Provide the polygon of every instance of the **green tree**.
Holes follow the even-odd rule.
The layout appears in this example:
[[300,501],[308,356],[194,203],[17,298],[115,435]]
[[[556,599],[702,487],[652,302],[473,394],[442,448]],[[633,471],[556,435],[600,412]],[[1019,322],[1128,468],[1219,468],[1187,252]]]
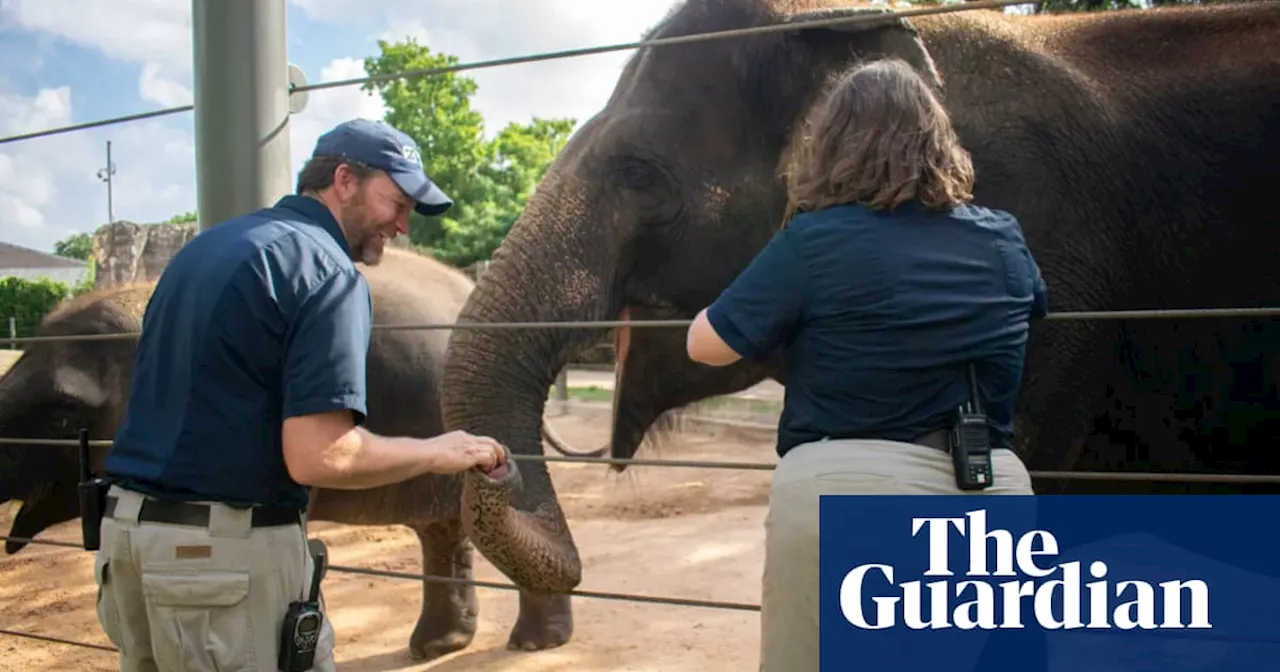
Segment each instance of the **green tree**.
[[[388,111],[383,119],[412,137],[420,144],[425,171],[455,200],[455,206],[442,217],[428,218],[413,213],[410,220],[410,243],[449,263],[464,266],[489,257],[508,232],[543,173],[569,137],[576,123],[573,119],[535,119],[530,124],[510,124],[492,140],[485,138],[483,116],[470,105],[477,88],[475,80],[453,73],[366,83],[364,90],[379,93]],[[436,53],[412,38],[397,43],[379,41],[380,56],[365,59],[365,71],[372,76],[455,65],[460,61],[453,55]]]
[[194,211],[188,211],[184,213],[176,215],[161,223],[166,224],[176,224],[195,223],[197,220],[197,213]]
[[69,289],[65,283],[59,282],[44,278],[34,281],[12,276],[0,279],[0,317],[3,321],[4,335],[8,337],[9,319],[13,320],[17,338],[23,338],[33,336],[43,317],[69,295]]
[[54,254],[63,257],[82,260],[88,260],[93,256],[92,239],[89,233],[76,233],[62,240],[56,241],[53,245]]

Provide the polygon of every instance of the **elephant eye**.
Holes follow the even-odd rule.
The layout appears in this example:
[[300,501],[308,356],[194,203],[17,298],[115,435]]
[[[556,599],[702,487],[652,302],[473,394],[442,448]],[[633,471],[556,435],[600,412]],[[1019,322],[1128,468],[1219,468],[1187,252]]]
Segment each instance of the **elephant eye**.
[[618,168],[618,177],[624,187],[640,190],[650,188],[654,183],[656,178],[652,168],[642,163],[635,161],[628,161]]

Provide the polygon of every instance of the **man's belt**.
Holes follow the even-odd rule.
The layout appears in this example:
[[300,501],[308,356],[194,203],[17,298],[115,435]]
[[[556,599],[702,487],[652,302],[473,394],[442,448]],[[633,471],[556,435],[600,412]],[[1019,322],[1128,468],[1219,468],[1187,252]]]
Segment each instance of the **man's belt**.
[[950,453],[949,434],[949,430],[942,429],[926,434],[911,441],[910,443],[936,449],[946,453]]
[[[138,522],[152,522],[199,527],[207,527],[210,519],[210,507],[206,504],[154,499],[149,497],[143,500],[138,516]],[[301,514],[297,509],[271,506],[252,507],[251,527],[256,528],[301,524]],[[107,495],[104,508],[104,517],[112,517],[117,503],[117,497]]]
[[[910,443],[936,449],[950,454],[950,447],[949,438],[950,430],[942,429],[927,434],[910,441]],[[1013,450],[1007,445],[1002,444],[1000,445],[992,445],[992,450],[1004,449]]]

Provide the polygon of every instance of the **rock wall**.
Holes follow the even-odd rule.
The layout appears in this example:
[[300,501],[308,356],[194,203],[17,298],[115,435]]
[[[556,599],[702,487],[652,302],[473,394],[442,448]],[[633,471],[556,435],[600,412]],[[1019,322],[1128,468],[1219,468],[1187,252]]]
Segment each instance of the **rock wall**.
[[[173,255],[199,232],[198,223],[170,224],[141,224],[124,220],[99,228],[93,235],[93,251],[96,261],[94,289],[101,290],[124,283],[156,280]],[[602,342],[580,354],[571,364],[613,365],[615,357],[614,347],[610,338],[602,337]],[[475,280],[487,269],[488,261],[482,261],[461,269]],[[408,248],[408,237],[400,236],[392,244],[396,247]]]
[[141,224],[124,220],[98,228],[93,235],[93,251],[96,261],[94,289],[100,290],[124,283],[157,279],[173,255],[200,231],[197,223],[172,224]]
[[[93,235],[93,252],[97,263],[94,289],[98,290],[124,283],[157,279],[173,255],[199,232],[199,223],[167,224],[141,224],[124,219],[112,225],[101,226]],[[391,246],[405,248],[409,247],[407,237],[398,237]]]

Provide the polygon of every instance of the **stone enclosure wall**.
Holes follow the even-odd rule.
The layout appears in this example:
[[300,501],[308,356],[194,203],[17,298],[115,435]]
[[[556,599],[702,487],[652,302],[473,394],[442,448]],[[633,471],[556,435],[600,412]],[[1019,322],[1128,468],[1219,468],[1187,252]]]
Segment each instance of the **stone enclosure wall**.
[[157,279],[173,255],[199,231],[198,225],[194,223],[174,224],[141,224],[129,221],[119,221],[99,228],[92,236],[93,252],[96,260],[95,291],[125,283],[147,281]]
[[[129,221],[119,221],[113,224],[100,227],[93,235],[93,249],[97,264],[94,290],[101,290],[124,283],[156,280],[173,255],[199,232],[198,223],[168,224],[141,224]],[[613,366],[614,349],[611,343],[606,342],[581,354],[572,364]],[[474,280],[488,266],[485,260],[464,269]],[[407,240],[400,236],[393,244],[399,247],[407,247]]]

